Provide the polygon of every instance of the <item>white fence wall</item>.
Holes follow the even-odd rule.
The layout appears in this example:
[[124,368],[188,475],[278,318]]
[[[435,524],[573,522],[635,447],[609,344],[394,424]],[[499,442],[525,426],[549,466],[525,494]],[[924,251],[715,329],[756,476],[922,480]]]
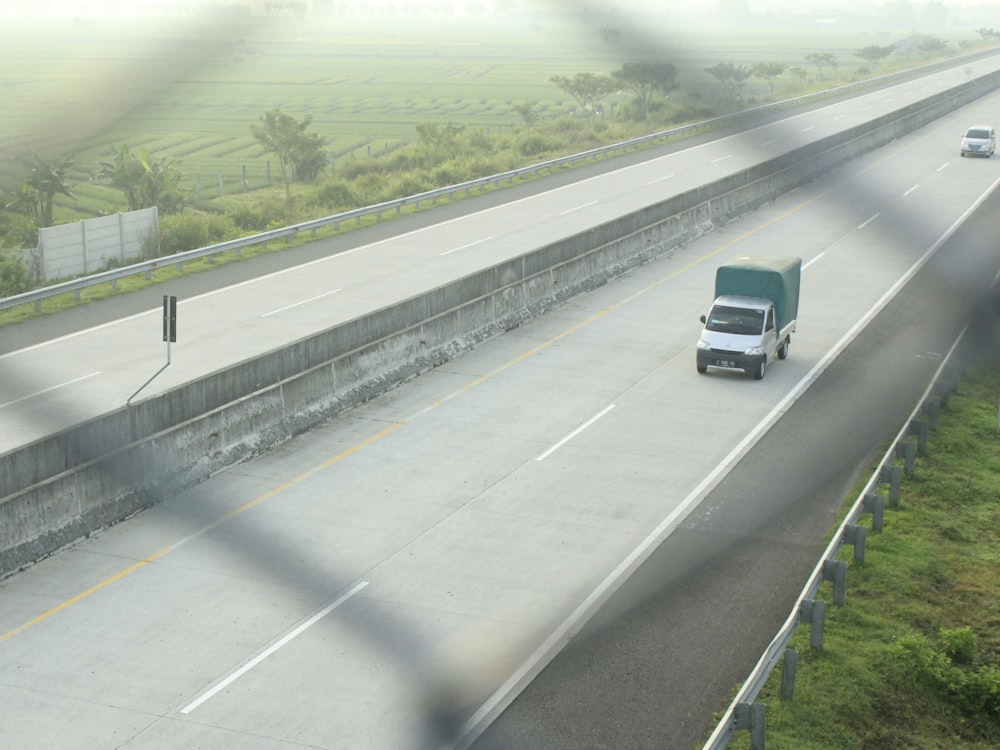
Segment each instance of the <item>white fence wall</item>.
[[37,259],[42,279],[46,281],[89,274],[106,269],[111,262],[122,264],[140,259],[149,242],[158,243],[158,211],[155,207],[40,229]]

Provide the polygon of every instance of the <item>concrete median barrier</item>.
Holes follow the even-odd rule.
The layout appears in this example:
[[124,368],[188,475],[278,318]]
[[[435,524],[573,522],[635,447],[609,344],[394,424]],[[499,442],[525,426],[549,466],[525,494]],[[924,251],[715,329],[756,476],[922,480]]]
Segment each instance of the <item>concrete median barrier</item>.
[[207,477],[222,468],[261,453],[326,420],[379,395],[555,307],[752,210],[858,156],[954,110],[999,85],[1000,75],[964,84],[944,94],[905,107],[870,124],[797,149],[774,160],[656,204],[358,318],[105,415],[0,456],[0,578],[101,527],[112,524]]

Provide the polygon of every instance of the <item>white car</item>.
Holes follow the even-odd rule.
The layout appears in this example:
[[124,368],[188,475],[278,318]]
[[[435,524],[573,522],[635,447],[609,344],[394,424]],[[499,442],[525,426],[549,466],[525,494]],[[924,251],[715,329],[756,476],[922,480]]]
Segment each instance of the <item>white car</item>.
[[995,152],[996,144],[996,135],[993,127],[985,125],[977,125],[969,128],[962,138],[960,152],[962,158],[968,154],[990,157]]

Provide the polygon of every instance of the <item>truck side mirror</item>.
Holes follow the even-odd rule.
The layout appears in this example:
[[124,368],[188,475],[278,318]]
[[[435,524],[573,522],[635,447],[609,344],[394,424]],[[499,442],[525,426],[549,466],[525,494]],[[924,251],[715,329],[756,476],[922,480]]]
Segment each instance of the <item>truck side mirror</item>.
[[701,315],[699,319],[702,324],[705,324],[706,322],[706,317],[705,315]]

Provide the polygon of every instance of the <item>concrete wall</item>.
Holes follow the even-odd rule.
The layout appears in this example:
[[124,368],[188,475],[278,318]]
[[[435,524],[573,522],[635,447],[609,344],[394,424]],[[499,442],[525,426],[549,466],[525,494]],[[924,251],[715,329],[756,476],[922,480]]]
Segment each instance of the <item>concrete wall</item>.
[[42,278],[46,281],[95,273],[105,269],[110,262],[124,263],[142,257],[147,241],[158,239],[158,209],[154,207],[39,229],[39,239],[36,254],[39,261]]
[[802,148],[764,164],[649,207],[270,352],[0,456],[0,576],[5,575],[98,528],[117,521],[203,479],[216,470],[261,453],[327,419],[368,400],[544,312],[753,209],[858,156],[951,111],[1000,84],[999,74],[905,108],[874,122]]

